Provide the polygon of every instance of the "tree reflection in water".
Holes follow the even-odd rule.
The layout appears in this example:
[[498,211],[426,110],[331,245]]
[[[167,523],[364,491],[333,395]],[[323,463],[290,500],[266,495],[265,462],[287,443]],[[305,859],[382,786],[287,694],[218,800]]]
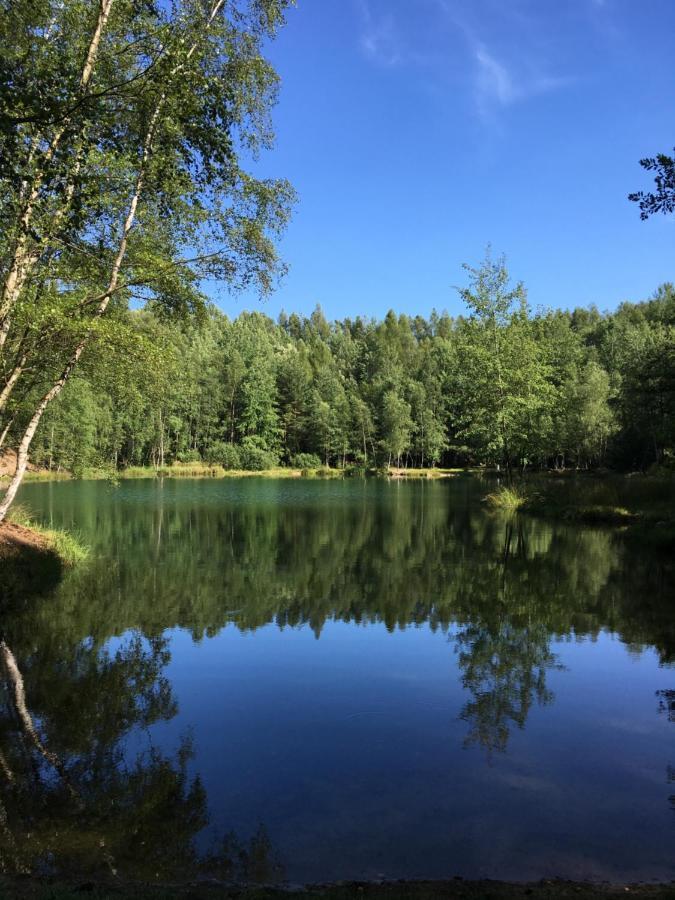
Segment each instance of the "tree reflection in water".
[[0,796],[0,869],[10,873],[39,872],[121,877],[145,880],[194,877],[206,873],[220,878],[271,881],[283,874],[263,827],[244,845],[233,834],[221,839],[215,848],[200,854],[195,838],[209,822],[206,793],[198,776],[191,776],[188,770],[193,751],[189,738],[183,738],[174,756],[167,756],[151,745],[129,760],[124,747],[131,732],[141,733],[158,721],[171,719],[177,711],[169,683],[162,673],[169,657],[166,640],[130,636],[113,653],[85,641],[70,659],[27,654],[20,664],[6,639],[0,642],[2,685],[0,693],[0,776],[4,782]]
[[[561,666],[552,643],[596,639],[603,631],[617,635],[634,652],[653,646],[662,664],[675,662],[674,574],[672,561],[627,546],[616,533],[488,513],[477,501],[470,486],[360,484],[293,486],[266,483],[216,487],[126,485],[116,494],[99,485],[64,486],[64,522],[74,497],[79,526],[98,540],[89,563],[68,575],[48,599],[15,609],[3,620],[5,648],[0,717],[0,776],[3,780],[0,843],[4,868],[112,872],[138,878],[188,876],[191,871],[272,881],[281,871],[264,830],[243,845],[231,836],[210,852],[198,850],[209,817],[204,786],[190,768],[193,747],[186,737],[172,756],[159,752],[148,740],[153,726],[176,716],[176,703],[165,671],[171,654],[166,631],[182,627],[198,642],[229,625],[247,633],[273,622],[281,629],[306,624],[319,638],[326,623],[384,624],[388,630],[422,625],[451,636],[466,698],[458,712],[467,725],[466,742],[493,754],[507,750],[513,729],[523,729],[534,706],[555,701],[546,677]],[[128,759],[130,738],[145,734],[149,747]],[[25,716],[11,659],[25,687]],[[664,709],[672,709],[672,694],[663,693]]]
[[[675,690],[666,689],[656,692],[659,699],[659,712],[667,715],[668,721],[675,724]],[[668,784],[675,784],[675,766],[669,763],[666,775]],[[675,812],[675,794],[673,794],[668,798],[671,806]]]
[[[480,612],[460,627],[454,638],[462,684],[470,695],[459,716],[470,725],[465,745],[478,744],[484,748],[489,756],[496,751],[505,751],[512,726],[523,729],[533,702],[546,706],[554,701],[553,693],[546,686],[546,670],[562,667],[550,649],[550,631],[537,615],[537,606],[518,589],[518,567],[528,563],[527,541],[522,519],[508,515],[504,522],[504,541],[499,563],[502,572],[493,581],[494,596],[486,602],[477,602],[474,608]],[[515,588],[512,582],[511,574],[516,575]]]

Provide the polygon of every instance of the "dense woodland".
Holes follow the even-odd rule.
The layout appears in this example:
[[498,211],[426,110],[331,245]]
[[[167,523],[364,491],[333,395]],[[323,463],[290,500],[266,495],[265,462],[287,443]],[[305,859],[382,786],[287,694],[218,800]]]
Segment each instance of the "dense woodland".
[[[309,318],[282,314],[276,322],[262,312],[244,312],[233,320],[212,307],[200,323],[170,321],[147,310],[117,313],[129,352],[122,367],[107,364],[108,351],[93,348],[60,397],[46,413],[34,443],[33,458],[39,465],[81,473],[90,468],[205,461],[232,469],[261,469],[282,463],[309,469],[321,465],[363,468],[391,465],[427,467],[473,464],[528,467],[613,467],[625,470],[668,464],[675,446],[675,288],[667,283],[643,303],[625,303],[609,315],[592,308],[531,312],[522,285],[510,289],[504,262],[488,258],[479,269],[468,269],[468,287],[461,292],[468,314],[452,320],[446,313],[414,318],[389,312],[382,322],[359,318],[328,322],[318,307]],[[15,431],[21,433],[23,410],[34,406],[29,394],[15,406]]]

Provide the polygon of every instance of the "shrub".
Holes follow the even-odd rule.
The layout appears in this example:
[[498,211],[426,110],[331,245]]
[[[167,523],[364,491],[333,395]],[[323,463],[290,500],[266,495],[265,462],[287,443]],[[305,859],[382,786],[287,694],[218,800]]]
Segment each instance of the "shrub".
[[278,458],[274,452],[261,446],[259,442],[254,438],[245,438],[240,449],[240,456],[242,468],[252,471],[261,471],[278,466]]
[[292,467],[304,470],[317,469],[321,467],[322,463],[320,458],[318,455],[311,453],[298,453],[291,458],[290,463]]
[[202,461],[202,458],[199,452],[195,449],[191,449],[178,453],[176,458],[178,462],[183,463],[197,463]]
[[206,449],[204,456],[207,462],[212,465],[219,465],[228,470],[234,470],[242,468],[241,454],[239,448],[233,444],[222,442],[215,442]]
[[347,466],[343,471],[345,477],[365,477],[368,472],[367,468],[365,464],[356,464]]

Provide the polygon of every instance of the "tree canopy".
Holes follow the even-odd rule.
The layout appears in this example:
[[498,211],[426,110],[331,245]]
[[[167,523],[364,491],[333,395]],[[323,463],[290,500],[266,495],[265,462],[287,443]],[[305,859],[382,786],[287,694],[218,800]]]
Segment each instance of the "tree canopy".
[[[522,286],[510,289],[504,262],[488,259],[485,264],[513,296],[496,319],[487,296],[469,305],[469,315],[451,319],[446,313],[414,318],[389,312],[383,321],[359,318],[328,322],[318,307],[309,317],[281,314],[276,322],[261,312],[243,313],[233,320],[211,306],[202,322],[171,323],[141,309],[122,313],[128,350],[122,367],[102,346],[95,344],[57,402],[46,412],[34,442],[33,457],[38,465],[82,474],[91,469],[204,461],[230,469],[265,469],[280,463],[306,469],[326,465],[362,469],[382,466],[483,465],[504,467],[589,467],[643,468],[672,461],[675,444],[675,290],[666,284],[644,303],[622,305],[611,315],[588,309],[531,312]],[[28,395],[25,408],[15,399],[12,409],[17,421],[6,442],[20,436],[35,399]],[[473,298],[478,289],[472,273],[468,290]]]

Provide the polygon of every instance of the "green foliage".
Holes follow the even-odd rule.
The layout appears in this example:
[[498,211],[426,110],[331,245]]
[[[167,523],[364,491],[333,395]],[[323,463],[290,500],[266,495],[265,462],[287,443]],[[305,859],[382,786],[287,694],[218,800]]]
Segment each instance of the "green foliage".
[[[169,4],[104,0],[99,3],[19,0],[0,6],[0,34],[11,47],[0,63],[0,345],[0,435],[12,426],[21,459],[14,479],[0,505],[1,520],[18,489],[36,428],[74,374],[87,365],[95,376],[70,391],[71,426],[63,409],[39,463],[53,467],[55,443],[61,447],[61,464],[76,474],[109,461],[112,444],[115,465],[143,462],[138,444],[153,443],[154,466],[165,466],[167,441],[172,431],[182,453],[197,449],[178,430],[185,424],[158,399],[183,378],[179,338],[168,353],[152,337],[165,337],[159,322],[205,320],[207,303],[200,287],[206,278],[229,290],[251,289],[268,295],[285,269],[276,252],[276,239],[288,221],[294,194],[288,182],[255,174],[243,168],[274,143],[270,112],[277,98],[278,77],[263,53],[281,25],[290,0],[198,3],[184,0]],[[268,401],[274,374],[244,356],[245,367],[239,387],[241,437],[259,435],[273,443],[276,412]],[[129,338],[146,342],[147,385],[129,384],[126,364],[134,349]],[[203,422],[216,425],[207,392],[216,372],[207,369],[201,382]],[[124,406],[134,423],[131,441],[124,447],[114,413]],[[129,329],[129,307],[151,311],[139,329]],[[104,371],[112,402],[104,409],[96,378]],[[263,361],[266,347],[251,348]],[[214,433],[203,444],[222,439]],[[86,456],[94,446],[99,456]]]
[[[182,451],[176,454],[176,461],[183,464],[193,464],[202,462],[202,457],[198,450],[194,449]],[[216,460],[208,459],[207,462],[213,462]]]
[[628,199],[639,204],[641,219],[646,220],[652,215],[659,212],[666,214],[672,213],[675,209],[675,158],[662,153],[653,157],[640,159],[640,164],[646,171],[654,173],[655,191],[651,192],[640,191],[629,194]]
[[[79,371],[46,413],[34,442],[34,461],[51,472],[87,475],[96,470],[170,473],[177,461],[201,477],[208,468],[229,472],[273,469],[281,460],[304,473],[318,469],[366,471],[397,465],[401,472],[422,474],[464,466],[543,469],[667,466],[675,456],[675,291],[667,284],[643,304],[623,304],[615,314],[602,316],[593,310],[529,313],[521,287],[509,289],[505,265],[488,261],[489,277],[473,273],[473,316],[456,320],[387,315],[383,321],[326,321],[319,309],[308,318],[282,315],[277,323],[261,313],[245,313],[232,320],[212,308],[202,323],[182,324],[159,319],[149,311],[119,312],[109,319],[106,334],[124,351],[124,365],[113,365],[106,351],[94,342]],[[7,443],[20,434],[34,395],[14,407],[17,419]],[[497,296],[485,295],[486,285],[494,287]]]
[[226,470],[234,470],[242,468],[241,452],[236,445],[226,443],[222,442],[215,442],[207,447],[205,454],[206,461],[212,464],[217,464],[221,466]]
[[470,275],[470,287],[459,291],[472,313],[471,318],[460,326],[455,359],[455,378],[459,388],[452,411],[456,437],[486,463],[496,463],[508,468],[516,461],[523,463],[546,453],[545,438],[554,398],[551,378],[542,343],[538,341],[534,324],[529,317],[524,288],[521,283],[511,289],[504,259],[493,261],[488,250],[484,263],[477,269],[466,267]]
[[312,470],[313,469],[319,469],[322,465],[320,457],[318,455],[310,453],[297,453],[290,458],[290,465],[295,468]]
[[243,440],[241,447],[240,454],[242,467],[247,470],[254,471],[264,471],[278,466],[278,459],[274,453],[270,450],[265,448],[255,437],[248,437]]

